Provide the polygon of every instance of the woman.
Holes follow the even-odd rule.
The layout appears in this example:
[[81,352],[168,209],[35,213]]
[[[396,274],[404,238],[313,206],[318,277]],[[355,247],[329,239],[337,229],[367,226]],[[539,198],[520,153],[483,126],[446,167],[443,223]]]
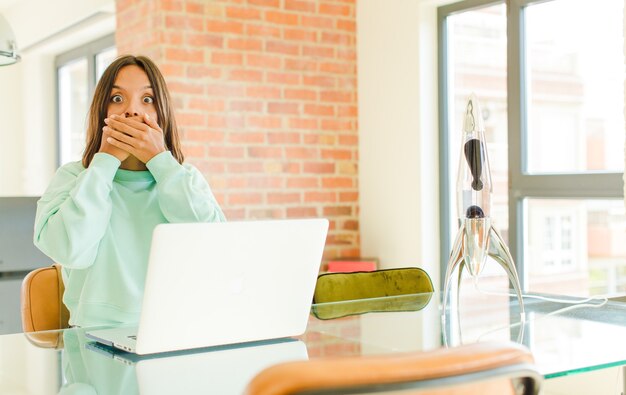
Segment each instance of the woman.
[[194,167],[183,162],[178,132],[166,83],[156,65],[147,57],[126,55],[118,58],[105,70],[96,88],[88,118],[87,145],[81,162],[68,163],[58,170],[47,190],[38,202],[34,238],[35,245],[55,261],[62,265],[65,287],[64,301],[70,312],[70,326],[113,325],[138,322],[152,232],[157,224],[171,222],[213,222],[226,221],[223,214],[202,174]]

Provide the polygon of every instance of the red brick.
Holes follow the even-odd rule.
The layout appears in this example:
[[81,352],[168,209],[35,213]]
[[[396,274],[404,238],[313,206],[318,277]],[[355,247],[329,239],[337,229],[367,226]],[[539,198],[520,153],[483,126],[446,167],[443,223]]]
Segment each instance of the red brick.
[[339,201],[342,202],[357,202],[358,200],[358,192],[340,192],[339,195]]
[[281,67],[282,61],[280,57],[268,55],[260,54],[246,54],[246,62],[247,66],[265,68],[279,69]]
[[211,55],[211,59],[213,64],[222,65],[243,65],[243,58],[244,60],[243,54],[239,53],[227,52],[221,52],[213,51]]
[[321,91],[320,94],[320,100],[324,102],[354,102],[354,97],[353,93],[344,91]]
[[241,208],[230,208],[232,209],[227,208],[222,204],[221,206],[223,210],[225,217],[230,220],[241,220],[245,219],[246,215],[246,213],[245,209]]
[[166,11],[174,11],[178,12],[183,10],[183,1],[179,0],[161,0],[158,4],[160,5],[160,9]]
[[329,145],[335,145],[337,140],[335,134],[319,134],[308,134],[304,135],[304,140],[305,144]]
[[311,13],[316,13],[316,6],[315,2],[311,1],[295,0],[285,0],[285,6],[284,6],[286,10],[295,11],[301,11]]
[[224,40],[223,37],[214,34],[200,33],[189,33],[185,36],[187,37],[186,42],[190,45],[194,47],[211,48],[223,48],[224,44]]
[[[318,209],[315,207],[289,207],[286,209],[288,218],[297,218],[318,217]],[[309,356],[311,356],[310,349],[309,351]]]
[[235,97],[243,97],[245,94],[245,87],[237,85],[236,86],[232,85],[218,84],[210,84],[206,86],[207,93],[206,91],[207,95],[212,96]]
[[300,75],[296,74],[285,73],[281,73],[267,72],[267,82],[274,84],[279,84],[300,85]]
[[222,73],[222,70],[216,67],[211,66],[197,65],[187,65],[187,76],[192,79],[204,78],[219,79]]
[[205,6],[204,2],[200,1],[201,2],[194,2],[186,1],[185,8],[186,12],[192,14],[198,14],[203,15],[205,12]]
[[248,218],[254,219],[259,218],[257,219],[278,218],[284,218],[284,210],[281,208],[272,208],[270,209],[251,209],[248,214]]
[[247,24],[246,27],[246,34],[249,36],[261,36],[264,40],[270,37],[277,38],[282,38],[282,30],[275,26],[263,25],[259,25]]
[[337,45],[344,46],[354,46],[355,42],[355,38],[354,35],[334,33],[328,32],[322,32],[321,42],[324,43]]
[[309,71],[313,72],[317,71],[318,67],[318,63],[312,60],[297,58],[299,59],[291,59],[287,58],[289,59],[285,59],[285,69],[290,70],[305,71]]
[[230,173],[262,173],[264,170],[263,163],[256,161],[254,162],[244,162],[228,163],[226,166],[226,171]]
[[304,114],[310,115],[323,116],[335,116],[335,110],[333,106],[322,105],[312,104],[304,104]]
[[336,57],[335,53],[335,49],[333,47],[313,46],[304,46],[302,50],[304,56],[308,57],[319,58],[334,58]]
[[227,196],[228,204],[232,205],[245,204],[258,204],[262,203],[263,197],[261,193],[232,193]]
[[247,86],[246,89],[246,96],[255,98],[272,99],[277,99],[281,98],[281,92],[279,88],[264,86]]
[[344,131],[355,130],[355,128],[352,120],[325,119],[321,121],[321,129],[329,131]]
[[315,159],[319,158],[319,150],[315,148],[309,147],[285,147],[285,154],[288,159]]
[[256,5],[270,7],[279,7],[280,5],[280,0],[247,0],[247,3],[251,5]]
[[320,72],[338,74],[356,74],[356,65],[349,63],[338,63],[324,62],[319,65]]
[[172,48],[165,48],[165,56],[167,60],[175,61],[179,61],[191,63],[204,63],[204,51],[200,50],[192,50]]
[[338,206],[334,207],[324,207],[323,211],[323,215],[326,216],[348,216],[352,215],[352,211],[351,207],[347,206]]
[[305,27],[323,28],[328,29],[332,29],[334,26],[334,21],[332,18],[324,17],[312,16],[302,15],[301,17],[300,26]]
[[335,172],[335,163],[319,162],[310,162],[303,164],[303,172],[307,173],[326,174]]
[[301,198],[300,193],[296,192],[294,193],[268,193],[267,198],[267,202],[270,204],[278,204],[301,203]]
[[343,117],[352,117],[356,118],[358,114],[358,110],[356,106],[338,106],[338,116]]
[[[246,187],[247,187],[247,178],[245,177],[229,177],[226,181],[226,185],[225,187],[229,189],[242,189]],[[215,184],[211,184],[212,187],[215,188]]]
[[280,117],[272,116],[248,116],[246,122],[246,124],[250,127],[254,128],[275,129],[282,127],[282,120]]
[[294,14],[275,11],[265,11],[265,20],[271,23],[279,24],[284,25],[298,25],[298,15]]
[[267,139],[269,144],[298,144],[302,141],[299,133],[289,132],[271,132],[267,134]]
[[343,224],[342,229],[347,230],[353,230],[358,231],[359,229],[359,221],[355,220],[345,220]]
[[213,147],[209,147],[208,152],[208,156],[214,158],[243,158],[245,153],[244,149],[243,147],[221,146],[215,146]]
[[299,41],[316,42],[318,41],[318,37],[317,32],[308,30],[298,29],[285,29],[283,33],[283,38],[287,40]]
[[339,48],[336,55],[337,59],[342,60],[356,61],[356,51],[351,49],[345,49]]
[[326,159],[347,160],[352,159],[352,152],[351,150],[339,149],[323,149],[321,152],[321,157],[322,159]]
[[352,178],[346,177],[329,177],[325,178],[322,178],[322,188],[349,188],[354,187],[354,183]]
[[263,46],[262,40],[250,39],[236,39],[232,38],[227,40],[227,47],[230,49],[249,51],[261,51]]
[[205,156],[205,147],[202,145],[183,144],[183,152],[186,157],[196,157],[201,158]]
[[214,20],[207,20],[206,27],[207,31],[217,33],[224,33],[243,34],[244,26],[241,22],[233,22],[231,21],[225,22]]
[[300,111],[299,104],[295,103],[288,103],[268,102],[268,113],[273,114],[298,114]]
[[341,145],[354,146],[358,146],[358,135],[340,135],[339,138],[339,144]]
[[324,87],[329,87],[333,88],[337,85],[336,82],[336,78],[323,76],[308,76],[304,75],[303,78],[303,84],[308,85]]
[[165,28],[174,30],[183,31],[189,30],[198,31],[204,31],[204,22],[202,18],[197,16],[183,15],[169,15],[165,14]]
[[231,101],[228,107],[230,111],[253,112],[260,112],[263,110],[264,104],[262,101]]
[[299,55],[300,51],[300,46],[295,44],[288,44],[284,42],[274,41],[267,41],[265,48],[267,52],[284,54],[289,55]]
[[356,31],[356,24],[354,20],[348,20],[338,19],[336,25],[337,29],[347,31],[353,33],[357,32]]
[[231,70],[229,74],[229,80],[237,81],[254,82],[262,82],[263,78],[263,72],[255,70],[246,70],[238,69],[236,70]]
[[231,143],[238,144],[242,143],[249,144],[251,143],[256,144],[265,144],[265,133],[257,132],[244,132],[242,133],[230,133],[228,136],[228,141]]
[[304,202],[317,202],[321,203],[330,202],[337,202],[337,197],[335,192],[319,191],[304,192]]
[[[162,42],[166,44],[177,45],[181,45],[183,42],[183,33],[178,31],[162,31],[161,34],[161,38]],[[160,64],[161,68],[162,70],[162,64],[161,66]]]
[[249,20],[254,19],[261,19],[261,14],[260,10],[254,8],[248,7],[234,7],[226,7],[226,17],[236,19],[245,19]]
[[318,94],[315,90],[301,89],[284,89],[284,98],[292,100],[301,100],[316,101],[318,98]]
[[206,129],[193,129],[185,132],[185,140],[195,141],[212,142],[223,142],[224,140],[225,133],[221,131],[213,131]]
[[297,189],[305,188],[303,189],[310,188],[319,188],[320,184],[318,178],[314,177],[299,177],[295,178],[289,178],[287,181],[287,188],[299,188]]
[[184,112],[179,111],[176,118],[178,125],[183,127],[190,126],[200,126],[204,124],[207,117],[203,114]]
[[247,186],[251,188],[283,188],[284,184],[284,177],[254,176],[250,177],[247,177]]
[[314,130],[318,129],[318,120],[314,118],[312,119],[296,118],[292,118],[290,119],[289,120],[289,127],[295,129],[307,129]]
[[170,92],[178,94],[200,94],[204,93],[204,86],[200,84],[194,83],[169,82],[168,85]]
[[185,74],[185,69],[184,65],[180,64],[163,64],[159,66],[162,73],[166,79],[167,80],[171,79],[171,77],[183,77]]
[[319,11],[320,14],[324,14],[336,16],[342,16],[344,17],[353,16],[353,7],[346,5],[328,4],[322,3],[324,4],[320,4]]
[[281,158],[283,155],[283,149],[280,147],[262,146],[251,146],[247,148],[248,157],[253,158]]

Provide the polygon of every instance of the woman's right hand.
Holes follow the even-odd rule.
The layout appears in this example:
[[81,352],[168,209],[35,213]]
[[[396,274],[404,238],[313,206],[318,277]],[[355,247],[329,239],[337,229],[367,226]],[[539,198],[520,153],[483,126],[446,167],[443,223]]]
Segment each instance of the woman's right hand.
[[110,132],[107,132],[106,126],[103,130],[100,148],[98,152],[110,154],[115,157],[122,162],[127,159],[130,155],[127,151],[114,146],[107,142],[107,138],[111,137]]

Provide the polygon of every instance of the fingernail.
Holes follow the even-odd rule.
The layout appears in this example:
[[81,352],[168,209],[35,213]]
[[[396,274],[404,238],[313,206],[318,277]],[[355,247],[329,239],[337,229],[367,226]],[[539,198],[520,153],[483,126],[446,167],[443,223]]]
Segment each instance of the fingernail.
[[108,124],[109,123],[109,119],[107,118],[105,118],[104,121],[105,124]]
[[107,137],[107,142],[111,143],[113,139],[110,137],[108,139]]
[[146,112],[145,116],[146,114],[146,119],[150,119],[149,113],[148,115]]

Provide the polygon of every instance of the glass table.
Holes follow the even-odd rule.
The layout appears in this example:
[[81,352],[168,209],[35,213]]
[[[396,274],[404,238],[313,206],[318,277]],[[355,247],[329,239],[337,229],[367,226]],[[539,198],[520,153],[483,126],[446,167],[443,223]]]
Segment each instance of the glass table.
[[85,338],[83,329],[6,335],[0,336],[0,393],[22,394],[137,394],[205,393],[240,394],[251,377],[263,368],[282,361],[333,356],[352,356],[424,351],[478,341],[511,340],[525,344],[534,354],[537,366],[547,379],[626,364],[626,304],[618,302],[559,297],[560,301],[525,297],[525,320],[521,319],[516,300],[505,295],[483,294],[465,295],[455,312],[447,311],[446,320],[441,319],[441,294],[432,293],[314,305],[306,332],[297,338],[162,354],[139,358],[97,346]]

